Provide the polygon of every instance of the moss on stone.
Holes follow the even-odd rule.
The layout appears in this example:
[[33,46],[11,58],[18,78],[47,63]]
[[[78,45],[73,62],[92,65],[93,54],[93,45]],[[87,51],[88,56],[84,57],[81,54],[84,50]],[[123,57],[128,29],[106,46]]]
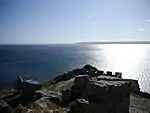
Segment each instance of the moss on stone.
[[10,89],[2,89],[4,90],[0,90],[0,98],[2,98],[6,96],[10,95],[16,92],[16,90],[12,89],[8,90]]
[[73,79],[66,81],[62,81],[52,84],[48,82],[44,81],[46,82],[43,82],[43,88],[48,90],[57,91],[62,91],[60,90],[64,88],[67,89],[71,89],[71,87],[72,87],[74,83],[74,79]]

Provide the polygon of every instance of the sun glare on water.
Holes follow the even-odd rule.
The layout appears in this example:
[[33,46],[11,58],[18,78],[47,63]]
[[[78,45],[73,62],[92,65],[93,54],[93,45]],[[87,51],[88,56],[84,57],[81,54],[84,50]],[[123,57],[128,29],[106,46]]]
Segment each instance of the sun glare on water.
[[[105,70],[112,71],[114,72],[119,71],[123,73],[123,77],[126,78],[132,78],[137,79],[137,77],[132,73],[135,73],[137,71],[137,67],[140,63],[140,61],[141,63],[146,55],[147,51],[147,50],[144,46],[127,44],[120,44],[116,45],[103,45],[105,46],[103,50],[102,49],[102,53],[98,53],[94,55],[98,56],[98,54],[102,54],[103,56],[102,55],[104,62],[103,60],[103,64],[106,66],[101,65],[100,68],[103,68],[103,66]],[[97,48],[102,48],[102,46],[97,45],[96,49]],[[97,59],[97,61],[99,61],[100,57],[96,57]]]

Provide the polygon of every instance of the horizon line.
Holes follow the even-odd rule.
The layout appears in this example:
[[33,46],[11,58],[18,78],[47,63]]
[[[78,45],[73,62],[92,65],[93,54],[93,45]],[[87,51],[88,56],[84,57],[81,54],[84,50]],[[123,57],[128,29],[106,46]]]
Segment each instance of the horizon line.
[[57,44],[87,44],[85,43],[90,44],[98,44],[109,43],[107,44],[111,43],[115,43],[113,44],[117,43],[115,44],[120,43],[130,43],[137,44],[135,43],[142,44],[146,43],[150,44],[150,40],[125,40],[121,41],[107,40],[103,41],[105,40],[101,41],[86,41],[88,42],[84,41],[72,42],[67,42],[61,43],[63,42],[57,42],[43,43],[1,43],[0,45],[42,45]]

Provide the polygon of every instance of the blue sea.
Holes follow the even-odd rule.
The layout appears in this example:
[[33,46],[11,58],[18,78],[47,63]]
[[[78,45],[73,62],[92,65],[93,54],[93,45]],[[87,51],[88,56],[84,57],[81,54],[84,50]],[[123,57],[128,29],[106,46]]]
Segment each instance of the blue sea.
[[49,45],[1,45],[0,48],[0,88],[7,88],[11,86],[13,82],[17,77],[21,76],[26,79],[31,78],[42,82],[43,81],[48,80],[58,75],[73,69],[82,67],[86,64],[91,64],[99,69],[106,71],[119,72],[123,72],[123,78],[129,78],[139,80],[140,87],[142,91],[150,92],[150,45],[134,44],[51,44]]

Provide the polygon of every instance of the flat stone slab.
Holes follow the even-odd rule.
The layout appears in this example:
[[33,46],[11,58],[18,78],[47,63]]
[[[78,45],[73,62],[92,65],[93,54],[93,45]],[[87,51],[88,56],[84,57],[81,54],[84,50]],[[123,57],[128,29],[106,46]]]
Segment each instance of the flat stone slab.
[[98,76],[97,78],[98,82],[99,80],[103,80],[116,81],[126,81],[124,79],[116,77],[104,75],[100,75],[102,76]]
[[41,90],[42,88],[42,84],[40,82],[33,80],[25,80],[23,83],[23,87],[22,88],[23,92],[30,93],[31,92],[35,92],[37,90]]
[[122,101],[126,100],[124,101],[129,101],[130,89],[129,83],[126,81],[111,81],[101,80],[99,81],[91,81],[89,84],[88,88],[86,90],[87,95],[85,94],[87,97],[93,101],[96,101],[101,103],[102,102],[111,102]]
[[36,94],[41,96],[53,98],[60,98],[62,96],[60,92],[51,91],[47,90],[40,90],[36,91]]
[[24,83],[32,84],[37,85],[41,85],[41,83],[37,81],[33,80],[25,80]]
[[[136,91],[136,92],[140,91],[139,85],[137,80],[128,79],[124,79],[117,77],[108,76],[104,75],[100,75],[102,76],[98,76],[97,79],[99,81],[106,80],[104,81],[116,81],[114,82],[121,81],[119,82],[123,81],[121,82],[126,82],[130,83],[130,87],[131,91]],[[112,82],[110,82],[110,83],[111,83]]]
[[74,78],[83,78],[88,77],[89,79],[89,75],[79,75]]
[[[107,87],[107,88],[111,88],[113,87],[116,88],[120,86],[125,85],[125,84],[129,84],[129,82],[126,81],[115,81],[115,80],[112,80],[112,81],[110,80],[110,81],[107,81],[107,79],[105,80],[105,77],[104,80],[100,80],[100,81],[91,81],[92,84],[96,85],[96,86],[99,86],[99,87]],[[109,80],[109,79],[108,80]]]

